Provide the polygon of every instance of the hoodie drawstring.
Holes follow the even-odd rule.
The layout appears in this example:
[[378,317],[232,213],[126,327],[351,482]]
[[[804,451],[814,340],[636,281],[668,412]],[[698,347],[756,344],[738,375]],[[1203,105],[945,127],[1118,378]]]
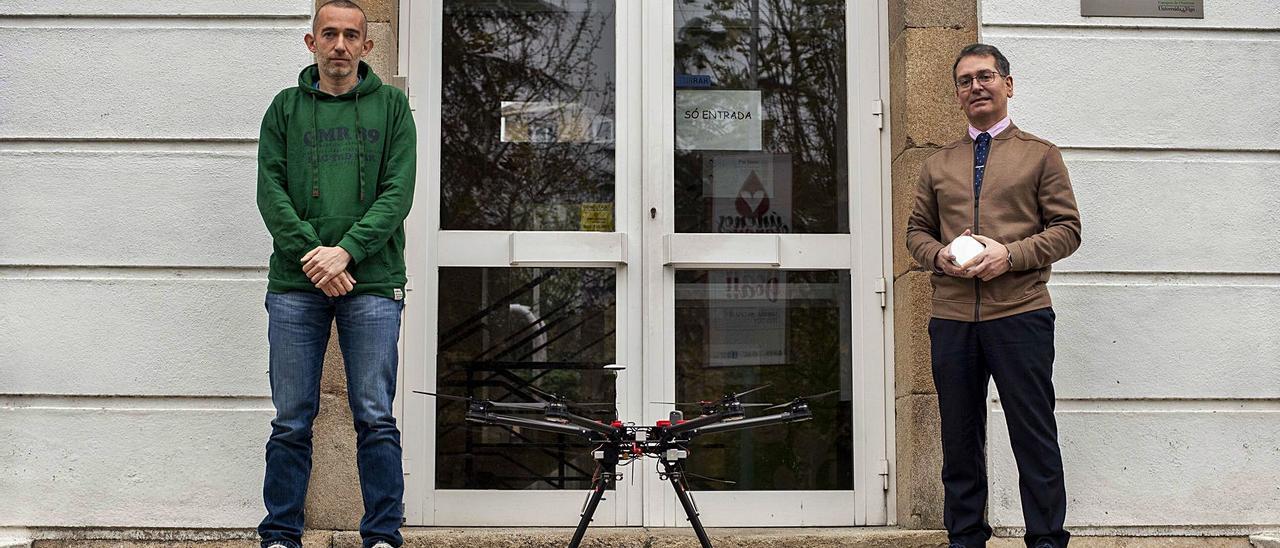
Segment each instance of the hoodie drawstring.
[[[310,166],[312,187],[311,194],[312,199],[320,198],[320,189],[318,179],[318,144],[319,138],[317,116],[317,107],[318,99],[312,94],[312,110],[311,114],[312,128],[312,156],[309,162]],[[364,135],[359,112],[359,92],[356,92],[354,97],[355,101],[355,136],[357,143],[357,165],[359,192],[359,200],[362,204],[365,199],[365,188],[363,168],[363,147]],[[306,209],[309,215],[310,201]]]
[[[314,199],[319,197],[320,193],[318,181],[318,140],[319,138],[317,120],[317,100],[315,96],[311,94],[312,104],[311,120],[312,122],[312,154],[309,163],[310,167],[312,187],[311,196]],[[310,206],[311,202],[307,201],[306,214],[309,217]]]
[[355,94],[355,117],[357,148],[357,165],[359,192],[359,201],[363,204],[365,197],[365,189],[363,169],[362,165],[364,133],[362,129],[359,110],[359,99],[360,95],[358,91]]

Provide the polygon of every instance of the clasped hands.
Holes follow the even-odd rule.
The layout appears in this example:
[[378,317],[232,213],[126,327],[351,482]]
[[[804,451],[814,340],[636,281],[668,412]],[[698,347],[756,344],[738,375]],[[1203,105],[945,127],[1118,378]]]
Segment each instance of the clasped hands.
[[315,285],[319,289],[327,296],[336,297],[344,295],[352,290],[356,281],[346,269],[351,260],[351,255],[344,249],[338,246],[330,247],[321,246],[310,251],[301,258],[303,271]]
[[1009,252],[1005,246],[987,237],[972,234],[970,230],[966,230],[962,235],[971,236],[984,245],[985,249],[964,264],[957,266],[949,244],[938,253],[935,259],[935,265],[937,269],[950,276],[962,278],[978,278],[984,281],[989,281],[1009,271],[1010,267],[1008,258]]

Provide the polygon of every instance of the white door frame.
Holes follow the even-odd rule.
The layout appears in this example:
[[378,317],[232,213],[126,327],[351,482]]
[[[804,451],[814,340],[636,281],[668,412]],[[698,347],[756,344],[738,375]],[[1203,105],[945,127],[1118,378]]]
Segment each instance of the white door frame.
[[[406,227],[412,236],[405,254],[409,274],[397,409],[403,433],[406,517],[410,525],[572,525],[587,491],[435,491],[435,403],[411,390],[434,391],[438,304],[437,270],[442,266],[617,266],[617,359],[630,368],[618,375],[619,414],[624,418],[638,418],[647,423],[666,418],[666,408],[643,402],[674,397],[673,307],[667,305],[674,285],[674,269],[662,267],[666,239],[671,238],[673,117],[643,117],[644,112],[673,112],[673,0],[617,0],[615,16],[617,37],[615,233],[516,233],[499,231],[439,232],[441,69],[442,1],[400,2],[400,71],[405,77],[419,132],[417,189]],[[753,497],[743,493],[695,493],[707,525],[879,525],[891,522],[888,465],[892,460],[892,368],[888,310],[880,305],[888,270],[887,185],[887,117],[878,106],[887,93],[886,7],[879,2],[848,1],[846,16],[848,77],[850,235],[794,235],[781,245],[831,249],[833,236],[839,243],[832,261],[788,260],[781,268],[849,268],[853,288],[854,492],[806,492],[799,499],[807,510],[802,514],[782,505],[744,503]],[[668,485],[645,466],[636,465],[598,509],[595,525],[686,525]],[[778,502],[776,491],[755,499]],[[665,186],[640,182],[667,181]]]

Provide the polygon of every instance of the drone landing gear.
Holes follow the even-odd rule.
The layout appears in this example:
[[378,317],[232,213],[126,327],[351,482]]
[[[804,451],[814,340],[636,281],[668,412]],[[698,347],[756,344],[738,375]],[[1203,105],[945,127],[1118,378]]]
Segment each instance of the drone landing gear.
[[616,466],[618,462],[618,454],[616,449],[607,449],[596,454],[603,453],[603,457],[597,457],[600,466],[599,476],[587,501],[579,523],[567,548],[578,548],[585,534],[599,503],[603,498],[604,493],[616,478]]
[[[580,521],[567,548],[579,548],[599,503],[608,487],[617,477],[615,472],[618,459],[617,451],[607,449],[597,453],[600,466],[600,476],[586,502]],[[684,483],[684,475],[680,462],[663,459],[661,463],[664,468],[663,476],[670,481],[702,548],[713,548],[710,540],[701,523],[696,509]]]
[[663,459],[661,462],[665,469],[664,474],[671,483],[675,492],[700,543],[702,548],[712,548],[712,544],[701,523],[697,511],[689,494],[684,484],[682,467],[678,461],[670,461]]

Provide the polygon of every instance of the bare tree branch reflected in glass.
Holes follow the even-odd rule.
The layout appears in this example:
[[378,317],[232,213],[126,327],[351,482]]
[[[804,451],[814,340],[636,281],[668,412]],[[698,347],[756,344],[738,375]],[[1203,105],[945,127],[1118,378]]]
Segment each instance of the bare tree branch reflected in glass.
[[[764,152],[791,155],[790,233],[848,233],[847,126],[844,0],[676,0],[675,74],[711,76],[712,89],[737,90],[762,90]],[[717,232],[703,184],[706,157],[718,154],[713,151],[676,151],[676,184],[677,232]]]
[[[443,59],[441,152],[442,228],[451,230],[612,230],[612,205],[614,193],[614,26],[612,1],[562,0],[455,0],[446,3],[443,27]],[[581,209],[608,209],[607,223],[588,224],[581,219]]]

